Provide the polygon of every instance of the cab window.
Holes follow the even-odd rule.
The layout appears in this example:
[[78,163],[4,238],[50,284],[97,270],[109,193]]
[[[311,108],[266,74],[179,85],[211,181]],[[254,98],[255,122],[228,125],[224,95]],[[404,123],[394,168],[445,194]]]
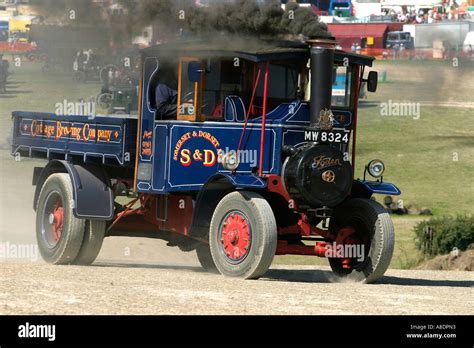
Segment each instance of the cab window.
[[332,92],[332,106],[337,107],[350,107],[351,102],[352,78],[352,72],[350,67],[340,66],[335,66],[334,70]]

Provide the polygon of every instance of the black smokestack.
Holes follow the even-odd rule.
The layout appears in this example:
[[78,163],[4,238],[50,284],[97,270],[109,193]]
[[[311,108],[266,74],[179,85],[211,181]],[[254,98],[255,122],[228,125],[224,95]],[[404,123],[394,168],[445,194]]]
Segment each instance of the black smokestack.
[[324,39],[309,40],[308,43],[311,47],[311,91],[310,114],[310,122],[314,127],[319,121],[320,115],[322,110],[330,110],[331,106],[332,93],[333,77],[334,53],[336,43],[334,40]]

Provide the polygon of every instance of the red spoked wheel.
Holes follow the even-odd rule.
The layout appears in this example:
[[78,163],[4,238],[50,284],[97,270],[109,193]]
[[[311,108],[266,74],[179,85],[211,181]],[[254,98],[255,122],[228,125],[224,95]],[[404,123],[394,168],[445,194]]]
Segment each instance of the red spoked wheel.
[[243,261],[248,254],[251,244],[252,234],[248,219],[244,213],[240,211],[232,211],[226,215],[221,224],[220,231],[220,238],[223,250],[227,258],[234,263],[239,263]]
[[255,192],[237,191],[229,194],[222,199],[217,206],[212,217],[209,235],[209,246],[214,264],[220,273],[227,276],[249,279],[255,279],[261,277],[269,268],[275,254],[277,242],[277,232],[276,221],[271,207],[264,197]]
[[51,213],[50,218],[50,222],[53,226],[53,231],[54,237],[57,242],[60,240],[62,233],[64,218],[64,209],[62,206],[62,200],[58,199],[55,207],[53,212]]
[[64,221],[64,210],[60,193],[56,191],[51,191],[47,197],[45,203],[45,209],[43,215],[42,231],[42,235],[44,240],[50,248],[54,248],[60,241],[63,229]]
[[[358,231],[365,227],[360,227],[358,223],[352,223],[350,227],[349,225],[339,230],[336,240],[336,245],[340,245],[344,246],[348,245],[355,246],[364,246],[364,260],[368,251],[370,246],[369,244],[368,237],[358,234],[356,228],[352,227],[353,226],[358,226]],[[358,261],[358,257],[351,255],[347,255],[347,256],[338,260],[340,262],[340,266],[343,270],[347,270],[348,274],[353,268],[357,268],[361,261]]]

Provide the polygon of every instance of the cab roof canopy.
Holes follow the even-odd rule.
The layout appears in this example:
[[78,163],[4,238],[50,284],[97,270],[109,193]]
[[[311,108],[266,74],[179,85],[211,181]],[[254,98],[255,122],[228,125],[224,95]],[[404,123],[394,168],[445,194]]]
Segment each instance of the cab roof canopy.
[[[207,58],[217,57],[240,58],[256,63],[270,61],[301,60],[305,60],[310,58],[310,50],[308,45],[299,41],[285,41],[246,39],[242,38],[225,40],[201,41],[180,41],[153,46],[142,50],[144,58],[151,57],[164,58],[188,56],[186,57]],[[374,59],[374,57],[362,55],[336,50],[335,53],[335,62],[342,63],[344,58],[348,58],[350,63],[371,66]]]

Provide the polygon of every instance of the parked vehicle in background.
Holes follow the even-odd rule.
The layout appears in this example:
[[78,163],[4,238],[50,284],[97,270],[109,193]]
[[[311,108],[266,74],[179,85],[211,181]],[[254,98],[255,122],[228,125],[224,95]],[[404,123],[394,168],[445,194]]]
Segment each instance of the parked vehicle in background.
[[100,80],[100,73],[102,70],[102,65],[101,58],[91,49],[86,50],[82,50],[78,51],[75,59],[73,65],[74,74],[73,76],[75,81],[79,83],[85,83],[89,81],[96,81]]
[[413,49],[414,47],[414,40],[410,33],[409,32],[397,31],[392,31],[387,34],[386,47],[387,48],[403,47],[406,49]]
[[119,114],[128,115],[138,112],[138,85],[126,84],[128,85],[115,86],[111,86],[108,90],[104,90],[97,98],[97,103],[100,108],[106,109],[109,114],[115,115]]

